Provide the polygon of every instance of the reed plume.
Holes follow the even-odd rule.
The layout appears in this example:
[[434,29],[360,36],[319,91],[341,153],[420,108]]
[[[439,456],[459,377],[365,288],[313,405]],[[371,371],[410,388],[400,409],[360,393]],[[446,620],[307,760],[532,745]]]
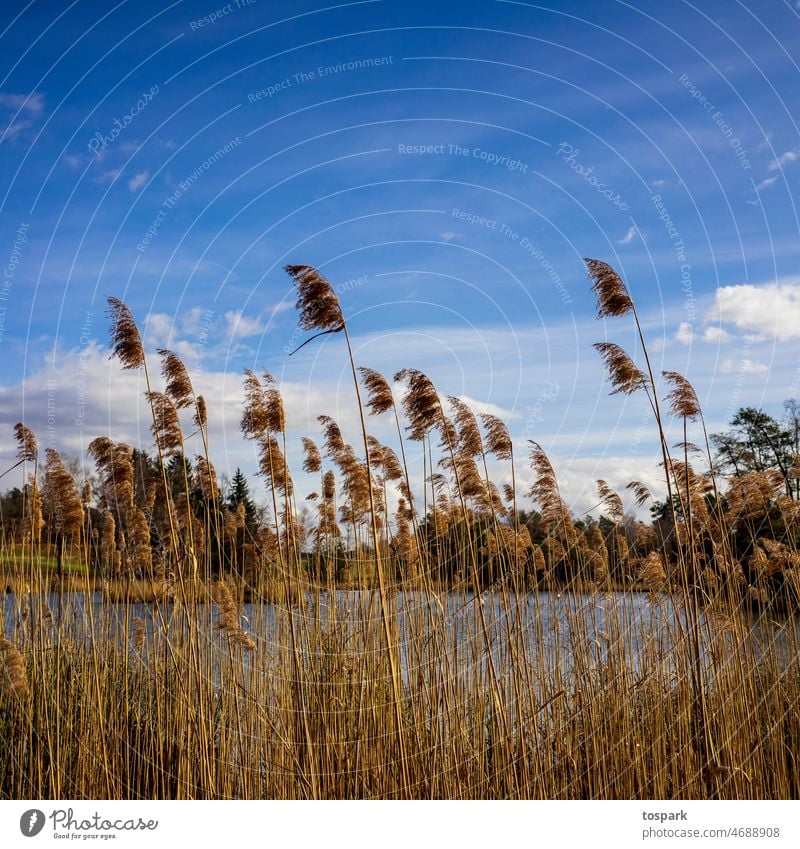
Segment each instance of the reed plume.
[[0,653],[2,657],[5,674],[4,678],[7,688],[11,693],[22,701],[26,701],[30,694],[30,686],[25,661],[14,643],[4,636],[0,636]]
[[433,384],[425,374],[418,370],[409,367],[398,372],[394,377],[395,382],[406,384],[406,391],[402,399],[402,406],[409,423],[408,430],[409,438],[415,441],[421,441],[430,430],[435,427],[442,429],[444,417],[439,396]]
[[338,332],[345,330],[345,322],[339,300],[332,286],[318,270],[308,265],[286,265],[285,270],[295,281],[298,295],[296,307],[300,314],[299,323],[300,327],[306,330],[316,330],[321,331],[300,346],[296,350],[321,335]]
[[245,369],[244,385],[245,397],[245,404],[240,425],[243,436],[247,439],[257,439],[264,435],[268,429],[269,416],[267,408],[267,403],[262,384],[256,374],[251,369]]
[[585,258],[589,279],[593,281],[592,289],[595,293],[597,298],[597,318],[623,316],[634,309],[633,301],[622,279],[612,267],[606,263],[597,259]]
[[329,416],[325,415],[321,415],[317,418],[323,428],[325,451],[328,457],[335,461],[341,456],[347,453],[347,447],[338,424]]
[[203,456],[198,455],[196,458],[195,470],[197,479],[203,498],[209,501],[214,502],[218,500],[219,494],[216,471],[212,463]]
[[626,486],[626,488],[631,490],[634,494],[636,506],[641,506],[649,500],[649,501],[653,502],[653,497],[648,487],[640,481],[631,481]]
[[314,441],[307,437],[303,437],[302,441],[304,452],[303,471],[307,473],[315,473],[320,471],[322,466],[322,461],[318,447]]
[[255,651],[256,645],[252,639],[244,630],[241,625],[241,618],[232,594],[227,585],[221,581],[214,583],[214,598],[218,606],[217,628],[227,634],[230,643],[246,651]]
[[165,392],[171,399],[177,409],[187,408],[192,405],[194,398],[194,392],[188,372],[183,362],[174,352],[163,348],[157,350],[162,359],[162,374],[165,381]]
[[467,404],[462,399],[455,396],[449,396],[448,400],[455,413],[454,418],[458,432],[457,449],[460,453],[475,456],[483,453],[483,446],[482,439],[476,416]]
[[64,468],[60,455],[55,449],[46,448],[45,476],[42,497],[48,512],[48,522],[58,534],[70,535],[79,532],[83,527],[84,510],[77,485],[71,474]]
[[619,345],[609,342],[603,342],[592,345],[599,352],[608,372],[612,385],[611,395],[618,393],[630,394],[648,385],[647,377],[634,363],[627,354]]
[[662,375],[673,387],[666,399],[670,406],[672,414],[678,417],[682,417],[689,421],[694,421],[701,417],[701,408],[695,390],[687,379],[679,373],[670,371],[663,371]]
[[359,366],[358,371],[361,375],[364,386],[367,391],[366,405],[374,416],[390,410],[394,405],[394,400],[392,390],[386,378],[378,372],[370,368]]
[[618,493],[611,488],[605,480],[599,479],[597,482],[598,492],[601,500],[606,509],[608,515],[614,522],[618,524],[623,520],[624,514],[623,502]]
[[153,424],[151,428],[155,441],[162,455],[168,457],[180,453],[182,449],[183,441],[178,412],[175,405],[169,397],[162,392],[150,391],[146,396],[151,405],[153,413]]
[[507,427],[501,419],[491,414],[481,414],[480,418],[484,423],[486,435],[486,451],[501,460],[511,460],[513,456],[513,444]]
[[132,313],[125,303],[114,297],[107,297],[109,307],[108,312],[110,318],[111,358],[117,357],[123,369],[137,369],[145,365],[145,354],[140,334]]
[[293,491],[292,481],[287,469],[283,454],[278,441],[276,437],[270,434],[259,441],[259,466],[261,475],[287,498],[291,496]]
[[531,464],[535,477],[529,491],[529,495],[533,501],[539,504],[543,522],[546,526],[562,533],[565,541],[569,544],[573,544],[576,539],[576,532],[568,509],[562,499],[554,470],[543,448],[536,441],[528,440],[531,445]]
[[193,420],[196,426],[201,429],[205,427],[207,423],[207,407],[205,399],[202,395],[197,397],[195,413]]
[[268,372],[263,372],[263,378],[265,387],[264,392],[264,399],[265,419],[267,430],[273,433],[283,433],[285,430],[285,412],[282,397],[275,378]]
[[89,444],[88,451],[95,461],[101,479],[101,494],[105,504],[114,508],[123,516],[132,508],[134,495],[134,473],[132,459],[132,448],[124,443],[115,444],[106,437],[98,437]]
[[22,423],[17,423],[14,427],[14,436],[18,446],[17,458],[19,462],[36,462],[38,455],[38,445],[37,440],[33,431]]

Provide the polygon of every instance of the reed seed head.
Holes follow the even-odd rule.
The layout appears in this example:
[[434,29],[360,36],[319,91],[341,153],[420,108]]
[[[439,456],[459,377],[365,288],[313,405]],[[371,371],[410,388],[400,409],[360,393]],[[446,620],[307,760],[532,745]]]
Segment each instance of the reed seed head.
[[701,417],[701,408],[695,391],[690,382],[683,376],[677,372],[665,371],[661,374],[673,388],[668,395],[666,399],[670,406],[673,415],[684,418],[688,421],[693,421]]
[[609,517],[616,523],[620,523],[624,516],[623,502],[619,494],[610,487],[605,480],[599,479],[597,482],[599,496],[605,507]]
[[130,309],[120,299],[108,296],[107,301],[109,306],[108,313],[111,320],[110,333],[112,351],[111,358],[117,357],[123,369],[136,369],[142,367],[145,363],[144,349],[139,331]]
[[145,394],[151,405],[153,414],[153,423],[151,430],[157,445],[165,456],[172,456],[180,452],[182,448],[183,440],[177,408],[170,398],[163,393],[153,391]]
[[613,387],[610,394],[631,394],[637,390],[646,386],[648,382],[644,373],[637,367],[626,353],[619,345],[609,342],[603,342],[592,345],[600,354],[608,372]]
[[21,462],[36,462],[38,454],[38,444],[34,432],[22,423],[17,423],[14,427],[14,436],[18,446],[17,459]]
[[361,375],[363,384],[368,394],[366,405],[374,416],[390,410],[395,404],[391,387],[385,377],[375,370],[361,366],[358,370]]
[[162,374],[166,383],[165,392],[172,400],[177,409],[189,407],[193,403],[194,393],[188,372],[182,360],[173,352],[166,349],[159,349],[158,353],[162,358]]
[[486,433],[486,443],[487,453],[491,454],[501,460],[511,460],[513,456],[513,444],[507,427],[503,421],[496,416],[489,414],[482,414],[481,419],[484,425]]
[[455,396],[451,396],[447,398],[455,413],[454,417],[458,433],[457,444],[459,452],[473,456],[481,454],[483,450],[482,439],[476,416],[466,402]]
[[251,369],[245,369],[244,385],[245,397],[245,405],[240,425],[243,436],[247,439],[260,439],[268,430],[269,417],[264,390],[259,379]]
[[199,428],[205,427],[207,423],[207,406],[204,398],[201,394],[196,400],[195,414],[193,418],[194,424]]
[[318,270],[308,265],[287,265],[284,270],[294,279],[298,294],[296,307],[300,312],[299,324],[303,329],[330,332],[338,332],[344,329],[344,320],[339,300],[332,286]]
[[627,288],[621,278],[613,268],[605,262],[595,259],[585,258],[584,260],[587,266],[589,279],[593,281],[592,289],[595,293],[597,298],[597,318],[622,316],[632,310],[634,305]]
[[307,473],[315,473],[321,471],[322,463],[320,453],[316,443],[308,437],[303,437],[302,441],[304,453],[303,471]]
[[423,373],[415,369],[407,368],[398,372],[394,377],[395,382],[405,383],[407,388],[402,400],[403,410],[410,423],[407,429],[409,433],[409,438],[414,441],[421,441],[432,427],[442,427],[444,418],[438,393],[429,378]]

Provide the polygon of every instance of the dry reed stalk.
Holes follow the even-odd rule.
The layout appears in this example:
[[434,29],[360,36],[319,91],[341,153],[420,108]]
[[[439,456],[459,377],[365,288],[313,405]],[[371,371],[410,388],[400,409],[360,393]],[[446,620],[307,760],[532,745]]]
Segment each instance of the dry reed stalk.
[[291,265],[285,268],[297,286],[298,297],[296,305],[300,313],[300,326],[308,330],[319,330],[319,335],[344,331],[358,408],[366,461],[372,532],[376,567],[378,576],[381,610],[387,655],[390,665],[397,732],[404,788],[408,791],[409,787],[403,728],[401,686],[397,659],[392,639],[384,572],[381,560],[378,520],[372,486],[372,472],[367,431],[357,372],[347,325],[337,296],[330,284],[319,271],[310,266]]

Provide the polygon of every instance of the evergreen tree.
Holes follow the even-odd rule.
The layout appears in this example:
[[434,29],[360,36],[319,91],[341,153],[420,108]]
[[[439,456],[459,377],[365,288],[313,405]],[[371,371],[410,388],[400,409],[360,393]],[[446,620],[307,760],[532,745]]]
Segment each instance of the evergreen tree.
[[230,485],[230,490],[228,496],[226,505],[231,512],[236,512],[239,508],[240,503],[244,505],[245,522],[250,535],[254,535],[258,525],[258,520],[256,507],[250,495],[249,485],[245,476],[239,467],[237,468]]

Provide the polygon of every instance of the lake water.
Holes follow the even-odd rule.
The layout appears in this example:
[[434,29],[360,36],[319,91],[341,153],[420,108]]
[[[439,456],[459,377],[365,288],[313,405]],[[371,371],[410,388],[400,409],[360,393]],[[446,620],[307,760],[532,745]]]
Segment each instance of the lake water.
[[[573,669],[575,663],[602,665],[622,655],[635,671],[657,662],[674,667],[678,653],[689,651],[685,610],[670,596],[630,593],[497,595],[397,593],[389,601],[396,609],[394,637],[399,644],[405,674],[431,658],[446,656],[454,668],[473,671],[484,668],[490,657],[499,674],[520,656],[541,671]],[[98,592],[91,595],[91,607],[83,593],[16,598],[12,593],[2,599],[3,625],[6,635],[21,642],[42,624],[54,642],[60,633],[89,644],[93,627],[96,639],[132,645],[135,619],[141,620],[147,641],[158,631],[179,639],[187,611],[176,605],[117,605],[104,602]],[[380,645],[384,635],[377,593],[363,591],[304,596],[303,604],[292,609],[295,630],[302,638],[301,652],[316,655],[324,651],[324,638],[334,619],[354,648]],[[768,615],[748,616],[735,625],[723,616],[708,614],[700,622],[703,654],[708,670],[718,669],[735,644],[745,640],[759,655],[775,657],[783,667],[800,662],[800,619]],[[258,645],[254,657],[284,652],[289,638],[287,609],[269,604],[245,604],[240,623]],[[214,604],[192,607],[190,615],[201,619],[200,631],[211,643],[225,640],[216,627],[219,612]]]

